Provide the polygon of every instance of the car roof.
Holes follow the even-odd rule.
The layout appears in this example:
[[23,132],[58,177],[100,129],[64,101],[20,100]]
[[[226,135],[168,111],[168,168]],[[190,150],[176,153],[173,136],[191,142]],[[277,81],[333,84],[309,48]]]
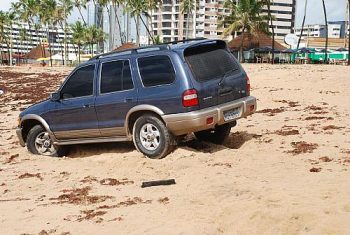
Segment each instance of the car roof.
[[143,47],[141,47],[119,51],[118,52],[114,51],[106,53],[100,54],[90,59],[88,62],[108,57],[115,57],[125,55],[138,54],[150,52],[166,50],[171,51],[183,52],[187,48],[202,44],[219,43],[226,43],[222,40],[212,39],[198,38],[194,38],[196,39],[191,39],[160,44]]

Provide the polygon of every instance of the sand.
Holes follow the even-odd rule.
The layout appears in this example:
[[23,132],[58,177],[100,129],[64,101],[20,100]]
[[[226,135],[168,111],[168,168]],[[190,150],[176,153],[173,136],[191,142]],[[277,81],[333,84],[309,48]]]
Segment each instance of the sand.
[[[58,158],[30,155],[26,149],[19,146],[15,132],[16,120],[21,109],[53,92],[69,70],[65,69],[11,68],[0,67],[0,89],[5,87],[5,93],[0,98],[0,234],[350,234],[350,68],[343,66],[301,65],[260,65],[246,64],[245,68],[251,80],[252,94],[258,98],[258,112],[250,117],[240,120],[223,146],[198,141],[191,135],[169,156],[161,160],[149,160],[136,151],[132,143],[116,143],[73,146],[68,157]],[[176,179],[176,185],[141,188],[143,180]]]

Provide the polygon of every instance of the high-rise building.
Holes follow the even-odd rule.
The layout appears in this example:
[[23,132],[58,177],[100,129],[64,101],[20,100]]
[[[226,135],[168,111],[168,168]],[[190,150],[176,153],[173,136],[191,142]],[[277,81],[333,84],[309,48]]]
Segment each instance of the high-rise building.
[[[279,41],[283,41],[285,36],[293,32],[295,25],[296,0],[272,0],[271,2],[271,6],[270,8],[272,16],[274,17],[273,24],[275,36],[275,39]],[[268,13],[267,8],[266,6],[263,11],[266,15]],[[270,31],[272,32],[271,28]]]
[[[224,0],[199,0],[195,11],[191,13],[187,21],[187,13],[182,14],[180,10],[180,0],[164,0],[161,8],[151,12],[152,18],[152,25],[154,34],[159,35],[165,41],[180,40],[186,38],[202,37],[215,39],[218,38],[222,38],[223,28],[219,27],[220,16],[230,14],[230,10],[224,8]],[[273,22],[275,30],[275,39],[282,41],[285,35],[292,33],[294,28],[296,4],[296,0],[273,0],[271,6],[271,12],[275,19]],[[262,11],[267,15],[267,7]],[[228,37],[224,39],[231,39]]]

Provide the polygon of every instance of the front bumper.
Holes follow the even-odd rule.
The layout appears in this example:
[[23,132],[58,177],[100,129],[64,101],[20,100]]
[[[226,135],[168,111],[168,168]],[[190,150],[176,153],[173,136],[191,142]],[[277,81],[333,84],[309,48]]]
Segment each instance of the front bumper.
[[[177,135],[181,135],[199,131],[213,128],[217,125],[220,125],[233,122],[238,119],[245,117],[254,113],[257,107],[256,98],[252,96],[248,96],[237,100],[200,110],[184,113],[166,115],[162,116],[162,117],[165,122],[167,127],[173,134]],[[224,121],[224,112],[235,108],[239,108],[239,114],[235,118],[228,121]],[[207,124],[208,118],[212,118],[214,120],[208,124]]]
[[19,140],[20,145],[23,147],[25,146],[25,144],[22,133],[22,129],[19,127],[17,127],[16,132],[17,136]]

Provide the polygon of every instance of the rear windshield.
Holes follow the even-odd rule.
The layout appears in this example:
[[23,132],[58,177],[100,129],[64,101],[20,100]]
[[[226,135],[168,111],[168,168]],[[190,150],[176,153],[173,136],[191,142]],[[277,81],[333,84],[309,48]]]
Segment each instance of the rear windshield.
[[232,70],[236,70],[239,74],[239,67],[237,63],[233,58],[233,56],[230,52],[226,50],[225,45],[209,44],[210,45],[205,45],[187,49],[185,52],[185,58],[189,65],[196,80],[201,81],[207,81],[215,79],[221,78],[228,72]]

